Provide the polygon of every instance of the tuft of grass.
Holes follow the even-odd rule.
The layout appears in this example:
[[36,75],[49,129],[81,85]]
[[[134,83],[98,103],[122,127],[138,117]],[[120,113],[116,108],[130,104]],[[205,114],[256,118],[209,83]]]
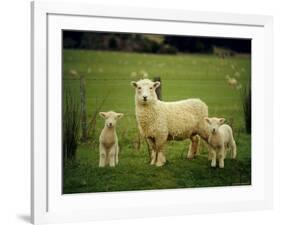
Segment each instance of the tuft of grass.
[[79,106],[79,102],[75,96],[69,88],[64,88],[63,103],[63,154],[64,160],[72,160],[75,158],[76,154],[76,150],[78,146],[79,134],[79,127],[80,117]]
[[251,133],[251,100],[251,79],[249,79],[248,85],[244,88],[242,96],[243,100],[243,110],[244,114],[245,126],[247,133]]

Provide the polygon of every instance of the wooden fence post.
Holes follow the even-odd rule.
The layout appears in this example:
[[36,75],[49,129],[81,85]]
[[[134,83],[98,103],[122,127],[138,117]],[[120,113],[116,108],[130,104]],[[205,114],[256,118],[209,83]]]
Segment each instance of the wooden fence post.
[[160,76],[157,76],[153,78],[154,83],[155,81],[159,81],[161,84],[155,91],[156,91],[156,94],[159,100],[163,99],[162,98],[162,94],[161,93],[162,87],[161,78]]
[[85,81],[85,77],[82,75],[80,75],[80,94],[81,112],[81,122],[82,134],[81,141],[85,142],[87,139],[87,122],[86,105],[86,98]]

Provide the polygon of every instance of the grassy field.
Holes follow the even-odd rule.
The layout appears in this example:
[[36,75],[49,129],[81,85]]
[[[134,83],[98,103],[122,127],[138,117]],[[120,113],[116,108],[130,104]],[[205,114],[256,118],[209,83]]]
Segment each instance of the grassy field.
[[[241,185],[247,185],[251,183],[251,136],[246,133],[244,121],[241,92],[248,82],[251,72],[251,56],[243,55],[222,59],[212,55],[181,54],[173,55],[140,54],[130,53],[94,51],[72,50],[64,50],[63,60],[64,64],[63,75],[64,87],[70,88],[79,96],[79,77],[72,70],[76,70],[79,75],[84,75],[86,79],[86,97],[88,120],[90,121],[96,111],[101,107],[100,111],[107,111],[111,110],[124,113],[124,117],[119,121],[117,129],[120,147],[119,164],[116,168],[98,168],[99,153],[98,148],[98,139],[100,132],[104,125],[104,120],[98,116],[95,128],[88,143],[80,143],[77,152],[77,157],[75,161],[65,163],[63,178],[63,193],[69,193],[119,191],[199,187]],[[224,169],[211,168],[207,156],[207,149],[204,143],[201,144],[200,153],[195,160],[186,160],[188,141],[169,142],[167,146],[166,157],[168,161],[164,167],[159,168],[149,165],[149,159],[146,145],[142,143],[141,148],[137,150],[138,132],[135,116],[134,97],[134,90],[130,85],[130,80],[137,80],[136,73],[147,73],[150,79],[157,75],[162,78],[162,98],[166,101],[171,101],[196,97],[206,102],[209,107],[209,116],[225,117],[228,123],[233,127],[238,153],[237,160],[226,159]],[[233,88],[228,85],[225,76],[236,77],[238,81],[238,88]]]

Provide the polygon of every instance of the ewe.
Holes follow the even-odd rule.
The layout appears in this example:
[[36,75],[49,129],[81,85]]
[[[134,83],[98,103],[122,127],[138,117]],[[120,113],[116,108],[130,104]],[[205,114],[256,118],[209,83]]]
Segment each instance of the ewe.
[[121,118],[123,115],[122,113],[118,113],[111,111],[107,112],[100,112],[99,115],[103,118],[105,119],[105,125],[102,131],[101,132],[99,139],[99,152],[100,154],[99,167],[105,167],[108,163],[110,167],[113,167],[118,164],[118,155],[119,151],[118,140],[115,127],[116,127],[117,120]]
[[166,102],[158,100],[155,90],[160,84],[158,81],[154,82],[148,79],[144,79],[137,82],[131,82],[132,86],[135,87],[135,99],[136,117],[140,133],[147,141],[151,150],[151,165],[161,166],[165,164],[166,161],[164,151],[164,145],[169,140],[182,140],[190,138],[192,142],[189,149],[187,157],[189,158],[193,158],[197,151],[199,146],[199,140],[198,134],[207,141],[207,133],[205,133],[205,123],[204,118],[208,116],[208,108],[205,103],[198,99],[191,99],[172,102]]
[[219,161],[219,166],[220,168],[224,168],[224,161],[226,154],[227,149],[230,148],[231,150],[231,156],[234,160],[236,157],[236,144],[234,139],[233,136],[232,128],[228,125],[222,123],[226,122],[224,118],[207,118],[206,116],[205,121],[207,122],[209,130],[209,134],[208,143],[210,147],[209,148],[211,159],[211,165],[212,167],[216,167],[216,159],[220,160]]

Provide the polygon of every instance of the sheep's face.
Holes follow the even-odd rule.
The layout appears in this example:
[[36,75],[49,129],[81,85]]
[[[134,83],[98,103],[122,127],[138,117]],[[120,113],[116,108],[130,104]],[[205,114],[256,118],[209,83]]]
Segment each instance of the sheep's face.
[[136,92],[135,93],[136,100],[140,103],[144,105],[149,104],[155,102],[156,99],[157,101],[157,96],[155,92],[155,89],[160,86],[160,82],[158,81],[154,82],[148,79],[144,79],[136,82],[134,81],[131,82],[132,86],[134,87]]
[[217,133],[219,128],[225,121],[225,119],[223,118],[217,118],[215,117],[211,118],[205,117],[205,121],[207,122],[210,133],[215,134]]
[[109,128],[114,128],[116,126],[117,120],[121,118],[123,115],[122,113],[118,113],[111,111],[107,112],[100,112],[99,115],[103,118],[105,119],[105,126]]

